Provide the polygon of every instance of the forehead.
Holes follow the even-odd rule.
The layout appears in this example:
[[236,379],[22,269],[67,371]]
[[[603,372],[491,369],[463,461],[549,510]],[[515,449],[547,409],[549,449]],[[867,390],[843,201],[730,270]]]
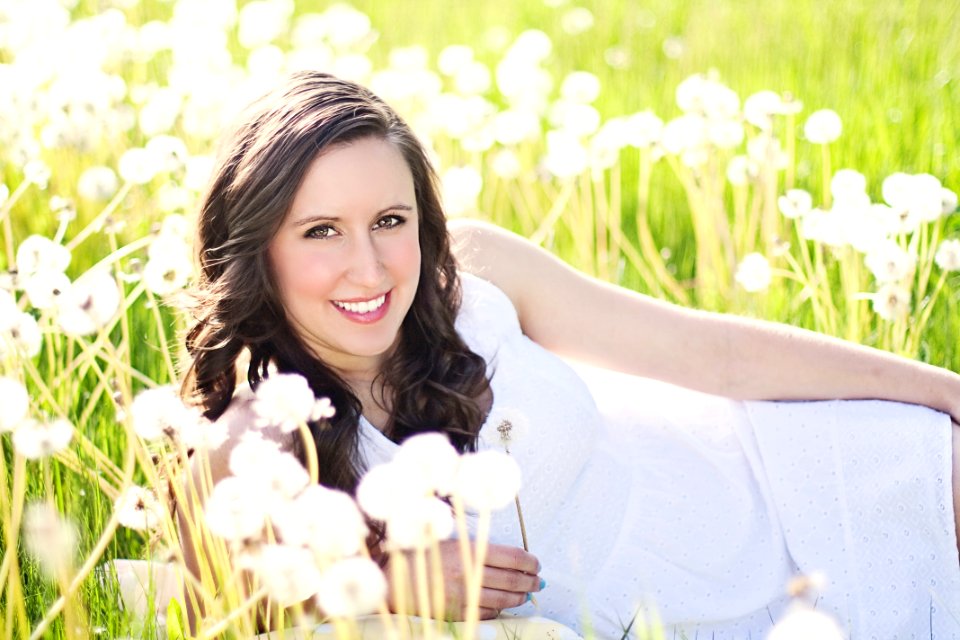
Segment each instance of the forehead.
[[415,205],[415,189],[411,170],[401,151],[393,144],[381,138],[367,137],[325,150],[312,160],[295,194],[291,209],[291,214],[304,213],[341,216],[351,212],[365,212],[376,211],[393,204]]

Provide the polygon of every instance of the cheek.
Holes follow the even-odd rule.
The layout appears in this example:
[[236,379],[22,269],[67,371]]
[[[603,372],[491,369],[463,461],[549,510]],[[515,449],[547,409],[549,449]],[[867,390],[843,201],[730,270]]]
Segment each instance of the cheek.
[[391,247],[389,258],[389,262],[391,269],[395,274],[409,277],[414,276],[418,276],[420,271],[421,255],[418,238],[415,237],[411,240],[396,244]]

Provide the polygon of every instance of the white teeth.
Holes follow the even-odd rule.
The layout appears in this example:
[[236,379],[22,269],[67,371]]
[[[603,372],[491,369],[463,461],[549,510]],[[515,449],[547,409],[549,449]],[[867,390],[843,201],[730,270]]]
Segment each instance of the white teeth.
[[375,299],[361,302],[346,302],[334,301],[335,306],[350,312],[364,314],[369,313],[378,309],[384,304],[386,298],[385,294]]

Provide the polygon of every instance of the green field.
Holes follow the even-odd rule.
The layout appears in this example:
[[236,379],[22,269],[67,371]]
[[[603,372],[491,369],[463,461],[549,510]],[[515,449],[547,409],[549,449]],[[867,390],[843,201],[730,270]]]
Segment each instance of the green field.
[[[360,78],[374,86],[392,86],[379,73],[391,67],[411,87],[422,81],[426,92],[405,97],[396,106],[433,144],[440,173],[462,166],[483,180],[479,193],[468,192],[462,214],[484,217],[531,237],[581,269],[635,289],[681,303],[798,324],[960,371],[960,275],[933,263],[941,240],[960,238],[960,217],[948,213],[890,235],[916,266],[893,284],[908,295],[906,307],[889,319],[877,315],[871,296],[881,287],[858,250],[800,236],[800,223],[779,215],[776,199],[791,187],[807,189],[815,205],[829,210],[828,178],[842,167],[863,173],[870,201],[883,202],[883,180],[893,173],[932,174],[947,190],[960,190],[960,4],[957,0],[723,1],[620,1],[616,2],[417,0],[355,2],[352,6],[369,16],[371,31],[337,45],[338,32],[307,31],[302,15],[326,11],[331,3],[300,1],[271,36],[197,0],[134,2],[75,1],[73,8],[29,0],[0,1],[0,271],[15,272],[17,247],[35,233],[72,248],[66,275],[73,282],[101,260],[125,299],[89,333],[67,330],[56,305],[45,308],[25,292],[25,274],[0,282],[16,305],[16,314],[0,303],[0,375],[24,383],[31,394],[30,415],[41,420],[66,417],[77,429],[72,444],[54,457],[28,461],[16,453],[12,433],[0,432],[0,638],[26,637],[46,615],[82,564],[163,554],[172,539],[115,527],[112,502],[130,482],[147,483],[157,476],[150,448],[135,442],[127,415],[132,397],[143,388],[176,381],[184,318],[178,309],[181,282],[167,290],[150,282],[147,246],[162,235],[186,243],[189,233],[159,227],[171,213],[189,216],[202,188],[189,162],[212,153],[223,114],[239,106],[225,97],[259,68],[261,84],[309,58],[293,55],[308,48],[333,69],[348,59],[370,61]],[[574,136],[588,151],[603,123],[650,109],[665,122],[681,115],[675,91],[692,74],[710,74],[745,99],[761,89],[792,96],[804,106],[795,116],[774,116],[771,134],[786,152],[782,170],[756,165],[754,179],[736,189],[724,177],[731,157],[746,154],[746,141],[726,148],[703,143],[694,169],[679,155],[625,144],[607,163],[587,164],[573,176],[557,176],[545,161],[547,133],[561,128],[558,107],[563,79],[573,71],[590,72],[599,82],[595,125]],[[528,110],[536,118],[535,134],[513,144],[489,140],[496,115],[518,104],[498,83],[498,69],[519,35],[534,28],[547,35],[551,47],[530,64],[547,84]],[[24,547],[19,528],[25,501],[47,501],[77,522],[79,555],[66,574],[50,581]],[[58,614],[44,637],[116,637],[138,633],[116,608],[116,593],[92,572],[81,576],[65,610],[85,631],[74,633]],[[466,105],[467,93],[439,69],[439,56],[449,45],[465,45],[489,75],[488,88],[472,93],[478,116],[436,110],[437,104]],[[174,136],[183,144],[141,181],[121,167],[121,156],[160,135]],[[818,109],[833,109],[843,121],[842,136],[825,147],[804,140],[803,122]],[[753,251],[767,257],[773,281],[760,292],[749,293],[734,278],[738,263]],[[122,175],[96,198],[77,184],[86,170],[99,165]],[[16,326],[25,312],[43,335],[34,350],[25,348]],[[49,172],[49,184],[30,184],[27,165],[40,160]],[[518,163],[509,175],[496,167],[503,151]],[[750,140],[760,131],[732,114]],[[576,115],[561,126],[586,127]]]

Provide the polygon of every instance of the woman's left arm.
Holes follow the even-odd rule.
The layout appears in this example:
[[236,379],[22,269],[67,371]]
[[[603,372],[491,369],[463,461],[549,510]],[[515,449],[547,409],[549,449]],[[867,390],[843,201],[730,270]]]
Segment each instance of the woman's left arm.
[[925,405],[949,414],[960,422],[960,376],[948,370],[788,325],[684,308],[590,278],[517,235],[485,223],[467,221],[450,224],[461,267],[494,283],[513,300],[524,332],[534,341],[561,355],[611,369],[660,380],[715,395],[752,400],[883,399]]

